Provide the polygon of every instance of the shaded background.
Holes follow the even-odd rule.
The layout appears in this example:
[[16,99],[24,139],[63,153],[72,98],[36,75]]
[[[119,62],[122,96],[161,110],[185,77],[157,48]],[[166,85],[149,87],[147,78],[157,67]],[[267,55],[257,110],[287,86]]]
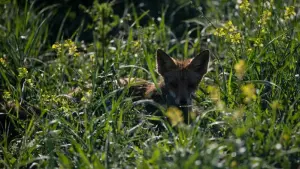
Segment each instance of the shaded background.
[[[204,14],[206,5],[205,1],[196,0],[191,3],[191,1],[181,0],[118,0],[112,2],[114,13],[120,17],[125,16],[130,13],[132,13],[133,5],[138,16],[145,12],[145,11],[149,10],[149,14],[140,21],[141,26],[146,25],[150,17],[154,17],[158,23],[158,18],[162,16],[161,10],[166,10],[165,15],[166,18],[165,23],[169,26],[176,37],[182,36],[187,29],[197,25],[195,24],[184,22],[185,20],[198,17],[202,14],[196,8],[200,9]],[[90,17],[80,6],[81,5],[85,6],[86,8],[90,8],[94,1],[90,0],[85,1],[83,0],[54,0],[50,1],[38,0],[34,2],[36,8],[41,8],[56,4],[58,4],[55,11],[55,15],[53,19],[51,19],[49,36],[49,42],[54,43],[61,24],[66,16],[66,18],[62,34],[66,37],[70,37],[83,22],[84,24],[84,28],[93,22]],[[93,40],[92,29],[84,29],[79,38],[79,40],[83,40],[87,42],[91,42]],[[122,29],[119,26],[110,32],[110,35],[118,35]],[[26,1],[20,0],[19,1],[20,6],[24,6]],[[106,2],[111,2],[111,1],[98,0],[99,3]]]

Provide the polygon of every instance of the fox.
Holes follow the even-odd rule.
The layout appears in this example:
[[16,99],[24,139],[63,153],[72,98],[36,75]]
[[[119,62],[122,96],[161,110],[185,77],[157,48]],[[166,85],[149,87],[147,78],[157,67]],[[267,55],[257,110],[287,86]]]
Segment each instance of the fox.
[[120,83],[127,84],[131,83],[136,84],[129,87],[135,97],[136,96],[140,99],[148,99],[152,100],[156,103],[170,107],[175,106],[183,112],[184,123],[189,123],[189,113],[191,109],[193,96],[198,87],[199,84],[204,76],[207,72],[209,65],[210,58],[210,54],[209,50],[205,50],[193,58],[188,59],[184,60],[179,60],[175,59],[159,48],[156,52],[156,67],[157,71],[162,78],[156,85],[143,79],[135,78],[124,78],[120,80]]

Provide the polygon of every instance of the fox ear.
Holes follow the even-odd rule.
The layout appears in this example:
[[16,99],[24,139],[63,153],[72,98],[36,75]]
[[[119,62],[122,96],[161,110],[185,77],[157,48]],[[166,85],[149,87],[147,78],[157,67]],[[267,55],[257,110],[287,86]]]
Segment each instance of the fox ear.
[[160,73],[163,77],[165,73],[170,71],[176,69],[176,65],[171,57],[162,50],[160,49],[158,49],[156,53],[157,53],[157,68],[159,73]]
[[200,54],[193,58],[193,59],[190,64],[189,63],[188,69],[192,70],[202,76],[206,73],[207,73],[208,66],[209,62],[210,54],[209,50],[205,50],[200,53]]

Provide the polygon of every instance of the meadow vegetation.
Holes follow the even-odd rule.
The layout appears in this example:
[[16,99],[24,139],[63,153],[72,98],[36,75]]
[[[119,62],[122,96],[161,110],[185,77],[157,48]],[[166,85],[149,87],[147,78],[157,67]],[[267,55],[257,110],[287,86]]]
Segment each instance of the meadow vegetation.
[[[177,0],[178,10],[172,11],[165,5],[161,10],[161,16],[157,18],[152,17],[147,10],[141,13],[136,12],[137,6],[128,3],[127,9],[123,16],[115,14],[113,3],[99,3],[95,1],[92,7],[79,7],[90,16],[92,23],[87,26],[83,24],[67,38],[63,33],[63,29],[69,26],[62,21],[55,43],[48,41],[51,23],[58,5],[37,8],[32,1],[27,1],[21,8],[16,1],[1,1],[0,12],[0,164],[0,168],[171,168],[294,168],[300,167],[300,65],[299,61],[300,55],[300,2],[293,0],[273,0],[203,1],[203,3]],[[175,108],[167,109],[161,108],[166,117],[160,117],[145,111],[143,101],[134,102],[126,87],[121,87],[115,82],[122,77],[138,77],[157,83],[160,78],[156,70],[155,54],[157,49],[163,49],[174,58],[183,59],[192,57],[207,48],[211,51],[211,61],[210,70],[200,84],[196,96],[191,114],[193,121],[189,124],[183,124],[182,113]],[[198,12],[197,17],[181,21],[188,25],[181,36],[176,36],[167,23],[171,15],[179,11],[184,6],[188,6]],[[93,31],[93,42],[80,41],[80,34],[88,30]],[[165,124],[165,130],[158,129],[153,121]],[[140,20],[148,21],[141,25]]]

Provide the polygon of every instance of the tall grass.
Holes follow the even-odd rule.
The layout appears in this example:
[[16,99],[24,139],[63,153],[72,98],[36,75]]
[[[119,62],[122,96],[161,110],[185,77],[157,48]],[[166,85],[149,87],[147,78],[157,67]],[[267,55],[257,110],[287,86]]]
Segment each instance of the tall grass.
[[[76,38],[85,28],[79,27],[72,37],[65,37],[59,32],[57,44],[48,44],[49,29],[56,5],[38,9],[27,0],[24,8],[20,8],[16,0],[1,6],[0,47],[0,113],[9,123],[5,123],[1,118],[0,167],[5,168],[136,168],[296,168],[300,166],[299,105],[300,92],[299,65],[300,28],[299,19],[299,1],[264,1],[256,0],[247,5],[246,1],[203,1],[201,9],[198,2],[190,3],[175,1],[180,4],[178,9],[170,12],[168,7],[163,8],[159,18],[154,18],[146,11],[139,13],[136,6],[129,3],[123,17],[116,16],[110,3],[98,4],[96,0],[92,8],[81,7],[91,16],[93,23],[90,27],[94,34],[94,41],[90,43],[81,42]],[[143,106],[133,101],[126,87],[122,88],[115,82],[121,77],[139,77],[158,83],[159,77],[155,69],[155,50],[162,48],[173,56],[180,59],[194,56],[201,50],[208,48],[211,52],[211,69],[199,86],[191,115],[195,115],[192,125],[181,124],[172,128],[165,117],[158,117],[146,111]],[[184,21],[189,26],[182,37],[176,37],[167,21],[179,11],[186,7],[198,10],[198,16]],[[165,130],[158,130],[152,121],[159,121],[168,126]],[[111,30],[118,30],[119,34],[111,36]],[[147,24],[141,24],[140,20],[147,20]],[[62,24],[61,31],[67,25]]]

